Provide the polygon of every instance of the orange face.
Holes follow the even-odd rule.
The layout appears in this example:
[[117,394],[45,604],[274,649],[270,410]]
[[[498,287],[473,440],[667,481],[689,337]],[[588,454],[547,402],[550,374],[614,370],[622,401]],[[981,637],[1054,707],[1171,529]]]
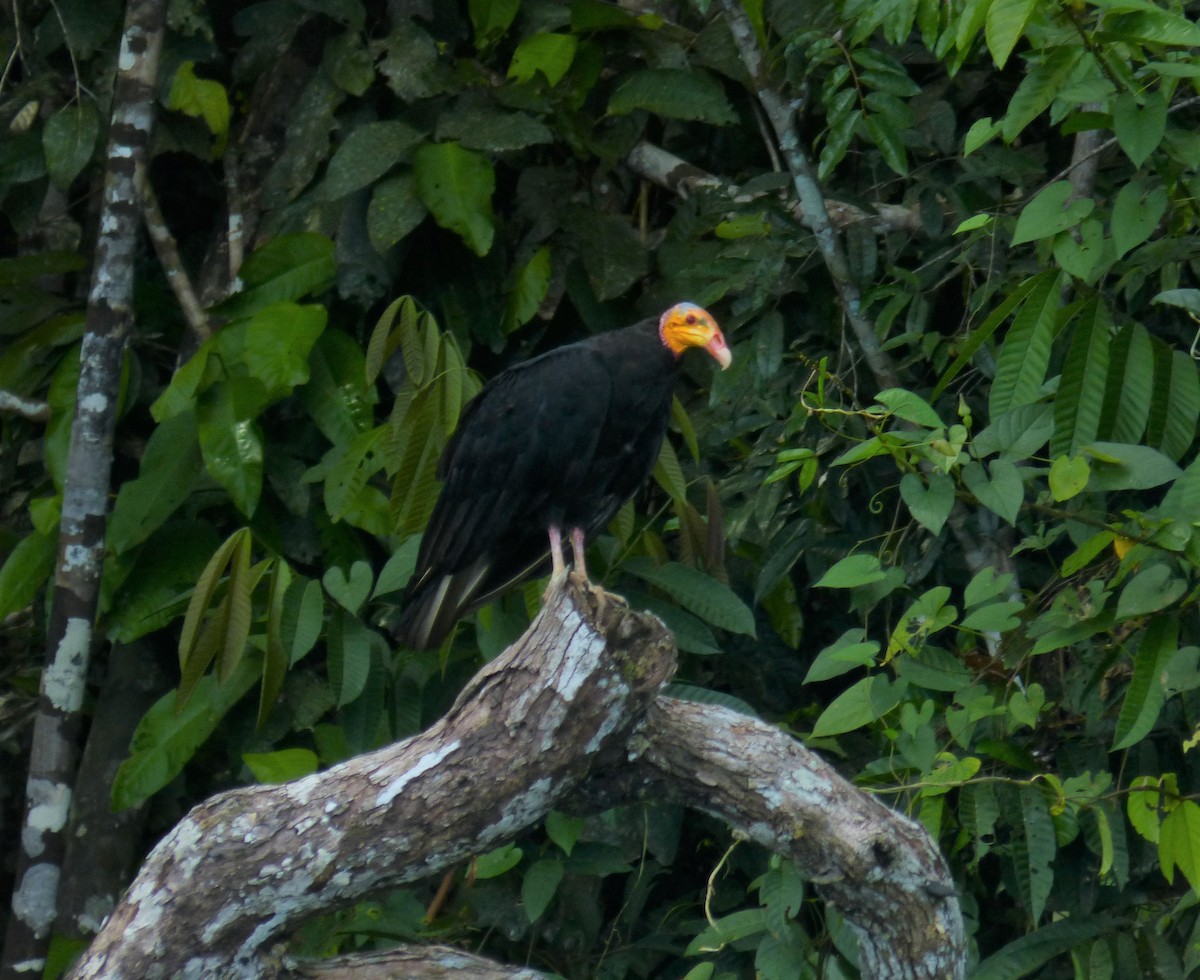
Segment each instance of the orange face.
[[667,310],[660,319],[660,335],[665,345],[678,356],[689,347],[702,347],[719,363],[722,369],[728,368],[732,360],[732,355],[714,318],[705,310],[692,303],[685,302],[676,305]]

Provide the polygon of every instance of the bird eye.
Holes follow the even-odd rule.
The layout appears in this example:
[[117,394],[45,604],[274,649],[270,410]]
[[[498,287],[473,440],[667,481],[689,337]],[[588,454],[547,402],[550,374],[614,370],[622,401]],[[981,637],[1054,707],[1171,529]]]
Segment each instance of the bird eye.
[[688,314],[686,317],[686,323],[690,325],[695,324],[697,317],[693,314]]

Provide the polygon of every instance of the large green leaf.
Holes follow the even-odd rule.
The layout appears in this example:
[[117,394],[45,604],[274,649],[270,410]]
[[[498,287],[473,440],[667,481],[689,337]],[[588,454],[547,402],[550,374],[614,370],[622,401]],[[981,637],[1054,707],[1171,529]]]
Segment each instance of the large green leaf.
[[609,101],[608,112],[612,115],[623,115],[639,109],[675,119],[694,120],[720,125],[733,124],[737,118],[726,96],[722,85],[716,78],[698,69],[649,68],[629,75],[619,86]]
[[1022,210],[1013,233],[1011,244],[1016,245],[1047,238],[1052,238],[1059,233],[1077,225],[1094,210],[1095,202],[1088,198],[1075,198],[1072,186],[1068,181],[1062,180],[1053,183],[1041,190]]
[[1103,917],[1085,917],[1058,920],[1012,941],[982,962],[972,975],[975,980],[1015,980],[1032,975],[1041,967],[1066,953],[1081,943],[1126,927],[1122,924]]
[[176,777],[229,711],[255,683],[259,673],[257,657],[245,657],[226,683],[220,684],[214,674],[202,677],[183,709],[176,712],[176,693],[171,691],[154,704],[139,724],[132,738],[130,756],[120,765],[112,784],[112,806],[115,811],[137,805],[165,786]]
[[1107,308],[1101,299],[1093,299],[1078,319],[1064,365],[1062,379],[1055,400],[1055,430],[1050,445],[1051,456],[1077,454],[1081,448],[1097,438],[1104,403],[1109,359],[1110,321]]
[[1137,96],[1128,92],[1122,93],[1116,97],[1113,113],[1113,129],[1119,144],[1136,167],[1140,167],[1161,142],[1165,131],[1167,116],[1167,100],[1154,91],[1143,94],[1143,101],[1140,105]]
[[1148,239],[1165,213],[1168,203],[1168,193],[1166,187],[1158,186],[1148,191],[1142,181],[1134,180],[1125,184],[1118,190],[1113,206],[1111,223],[1113,240],[1117,258],[1121,257]]
[[428,212],[417,195],[415,177],[410,173],[403,173],[379,182],[374,188],[367,213],[367,230],[373,248],[382,255],[410,233],[424,220]]
[[[258,505],[263,479],[263,438],[261,429],[253,417],[262,398],[262,386],[252,379],[237,379],[231,382],[215,385],[203,394],[197,403],[197,415],[199,442],[205,466],[211,476],[226,489],[236,507],[247,517],[252,516]],[[247,413],[245,403],[249,403],[253,410]]]
[[687,610],[706,622],[719,628],[752,636],[756,635],[756,630],[753,613],[739,597],[727,587],[699,570],[677,563],[658,566],[648,559],[631,559],[622,566],[626,570],[655,585]]
[[[1148,734],[1157,720],[1165,699],[1165,692],[1160,678],[1166,665],[1178,649],[1178,620],[1170,616],[1162,616],[1153,620],[1142,635],[1134,661],[1134,671],[1125,693],[1113,738],[1113,751],[1119,751],[1136,744]],[[1144,576],[1155,568],[1167,570],[1165,565],[1156,565],[1139,575]],[[1136,585],[1137,577],[1129,584]]]
[[507,74],[508,79],[526,83],[540,73],[552,87],[558,85],[569,69],[574,59],[579,39],[575,35],[555,33],[537,33],[523,39],[514,52]]
[[150,536],[192,493],[202,467],[195,414],[183,412],[163,422],[152,431],[140,463],[138,477],[123,484],[117,496],[108,525],[107,543],[114,553],[123,554]]
[[495,176],[491,162],[482,153],[466,149],[454,142],[424,144],[419,147],[414,158],[414,171],[417,194],[438,224],[458,234],[478,256],[486,255],[491,249],[494,233],[491,199],[495,186]]
[[1155,354],[1154,391],[1146,433],[1146,442],[1155,447],[1174,460],[1180,459],[1192,445],[1196,437],[1197,420],[1200,416],[1200,380],[1195,362],[1186,352],[1168,349],[1165,344],[1155,341],[1153,345]]
[[247,257],[240,271],[243,289],[218,306],[217,312],[225,316],[246,316],[275,304],[285,304],[325,290],[333,283],[336,272],[333,241],[325,235],[305,232],[277,236]]
[[60,190],[66,191],[90,160],[94,151],[99,133],[99,118],[94,104],[90,101],[64,106],[46,121],[42,134],[43,149],[45,154],[47,171],[52,183]]
[[395,165],[408,160],[408,152],[420,142],[423,134],[416,128],[397,120],[368,122],[353,130],[338,149],[330,162],[322,189],[325,199],[335,200],[373,183]]
[[47,582],[53,570],[56,551],[56,541],[54,536],[34,531],[18,542],[9,553],[0,569],[0,620],[28,605]]
[[994,0],[987,8],[985,27],[986,44],[998,68],[1003,68],[1014,47],[1024,31],[1026,25],[1037,4],[1037,0]]
[[1200,893],[1200,805],[1190,799],[1183,799],[1166,815],[1160,830],[1158,853],[1163,873],[1169,883],[1173,882],[1173,873],[1176,867],[1182,872],[1195,893]]
[[1014,408],[1037,401],[1049,361],[1052,342],[1055,334],[1060,288],[1060,276],[1055,270],[1047,270],[1031,280],[1026,298],[1006,336],[997,359],[996,375],[989,394],[989,415],[994,419]]
[[1036,61],[1026,73],[1008,105],[1008,110],[1002,121],[1002,133],[1005,140],[1010,143],[1060,95],[1063,87],[1085,54],[1083,46],[1076,44],[1068,44],[1051,48]]
[[822,738],[847,733],[879,720],[899,702],[899,693],[884,675],[876,674],[861,679],[833,700],[824,710],[815,723],[811,737]]
[[1149,416],[1153,392],[1154,359],[1150,336],[1141,324],[1129,323],[1117,332],[1110,345],[1108,375],[1098,430],[1100,438],[1116,443],[1136,443],[1144,433]]
[[1057,849],[1054,825],[1046,799],[1039,787],[1024,785],[1018,789],[1021,814],[1021,830],[1013,841],[1012,857],[1022,904],[1035,922],[1040,919],[1053,884],[1053,862]]

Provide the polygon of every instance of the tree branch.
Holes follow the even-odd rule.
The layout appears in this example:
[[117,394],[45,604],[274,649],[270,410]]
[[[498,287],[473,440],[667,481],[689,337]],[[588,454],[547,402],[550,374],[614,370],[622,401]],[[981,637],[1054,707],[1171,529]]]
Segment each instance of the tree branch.
[[545,814],[585,778],[589,766],[609,745],[623,746],[626,735],[674,669],[676,648],[658,620],[609,603],[597,619],[591,593],[559,590],[519,642],[476,674],[445,717],[420,735],[289,784],[236,790],[198,806],[156,847],[73,977],[264,976],[271,945],[306,917],[389,887],[417,880],[512,838]]
[[[72,976],[76,977],[289,976],[393,975],[441,977],[447,969],[442,952],[402,950],[322,964],[281,961],[271,946],[306,917],[424,877],[514,837],[556,805],[600,809],[634,796],[668,798],[719,816],[748,838],[790,858],[859,933],[865,977],[886,980],[962,977],[965,949],[960,911],[945,864],[923,828],[859,791],[792,738],[770,725],[729,711],[655,696],[674,670],[674,644],[660,622],[609,600],[597,614],[592,592],[563,590],[555,594],[524,637],[476,675],[444,718],[419,736],[286,785],[236,790],[195,808],[158,846]],[[478,978],[531,977],[533,973],[472,958],[455,968]]]
[[924,828],[848,783],[832,767],[780,729],[725,708],[660,697],[648,712],[642,734],[649,744],[636,763],[635,779],[645,779],[649,796],[668,799],[712,814],[763,847],[794,860],[802,875],[841,913],[859,937],[863,976],[881,980],[949,980],[965,976],[966,948],[961,912],[947,864]]
[[[735,184],[713,175],[660,147],[645,141],[639,141],[627,155],[624,163],[637,175],[684,198],[697,191],[714,190],[725,194],[735,203],[744,203],[766,196],[767,192],[747,195]],[[836,200],[826,199],[825,206],[830,223],[839,230],[851,225],[864,224],[877,233],[898,231],[912,234],[923,233],[920,205],[910,208],[898,205],[878,204],[870,211]],[[795,202],[791,208],[791,214],[800,223],[810,227],[802,202]]]
[[721,4],[741,59],[752,80],[756,96],[766,113],[793,178],[793,182],[808,226],[812,230],[827,269],[841,299],[845,314],[859,346],[879,388],[885,389],[899,386],[899,376],[891,359],[881,348],[874,332],[874,326],[862,307],[861,293],[853,280],[844,250],[837,236],[826,207],[825,197],[794,123],[794,104],[786,99],[772,85],[752,26],[738,0],[722,0]]

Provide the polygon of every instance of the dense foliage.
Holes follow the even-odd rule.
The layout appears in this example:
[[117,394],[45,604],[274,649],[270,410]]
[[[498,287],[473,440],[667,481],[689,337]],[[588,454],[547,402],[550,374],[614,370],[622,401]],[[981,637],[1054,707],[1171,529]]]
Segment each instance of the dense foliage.
[[[141,720],[111,790],[117,808],[151,803],[143,848],[183,809],[226,786],[294,777],[419,730],[439,715],[468,675],[522,631],[541,594],[538,583],[477,613],[437,652],[393,650],[387,629],[437,489],[433,467],[465,401],[499,366],[689,299],[714,310],[735,350],[728,373],[691,361],[653,486],[620,513],[588,562],[605,585],[663,616],[684,652],[678,689],[774,719],[929,828],[953,862],[981,977],[1189,977],[1200,972],[1200,783],[1193,747],[1200,732],[1200,480],[1196,343],[1200,313],[1200,5],[1191,0],[843,0],[832,5],[748,2],[744,8],[829,199],[847,269],[831,273],[803,216],[724,15],[715,3],[617,6],[595,0],[471,0],[470,4],[265,1],[233,13],[186,0],[171,7],[152,180],[187,270],[202,280],[228,236],[227,207],[247,216],[256,243],[230,296],[205,296],[218,331],[203,343],[182,320],[161,263],[148,246],[139,266],[138,330],[129,349],[100,623],[103,635],[172,670],[175,685]],[[437,882],[397,892],[305,927],[295,945],[310,954],[434,935],[568,976],[854,977],[854,942],[793,870],[698,815],[647,805],[584,820],[554,813],[538,835],[476,859],[432,923],[422,919]],[[121,11],[111,2],[60,0],[6,24],[0,183],[1,390],[49,405],[49,418],[3,416],[0,602],[5,749],[15,752],[36,684],[83,319],[81,299]],[[675,195],[626,158],[645,142],[705,171]],[[868,363],[842,303],[853,285],[884,360]],[[266,145],[260,182],[236,183]]]

